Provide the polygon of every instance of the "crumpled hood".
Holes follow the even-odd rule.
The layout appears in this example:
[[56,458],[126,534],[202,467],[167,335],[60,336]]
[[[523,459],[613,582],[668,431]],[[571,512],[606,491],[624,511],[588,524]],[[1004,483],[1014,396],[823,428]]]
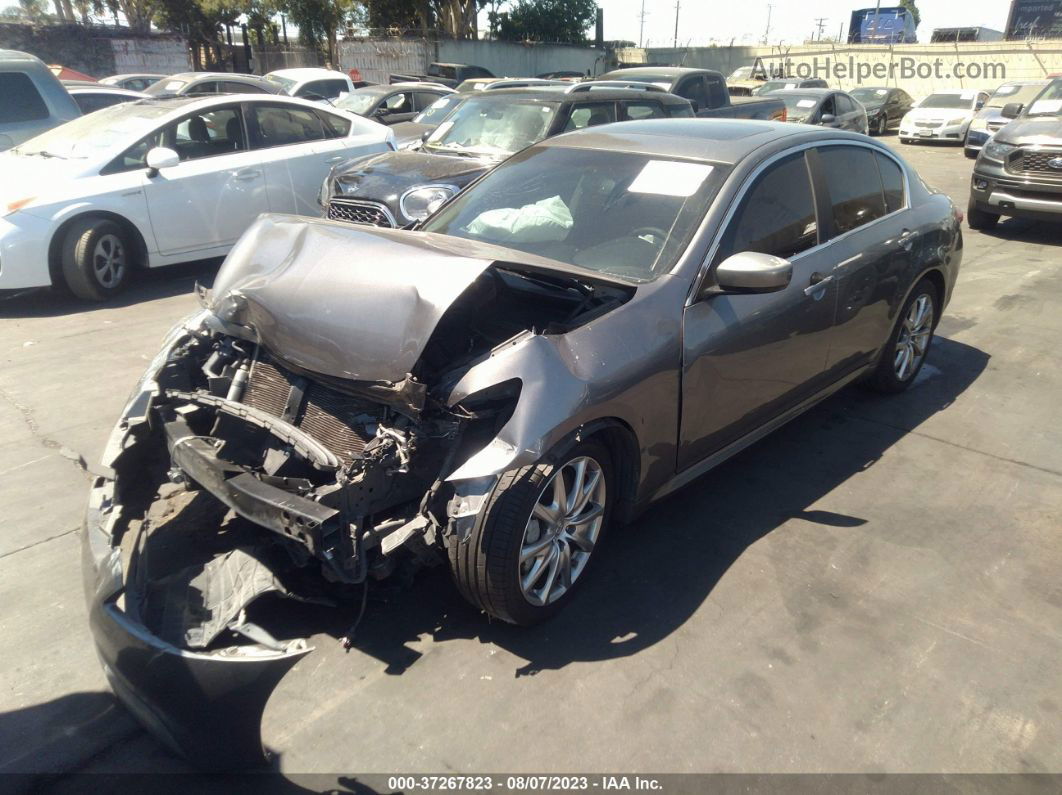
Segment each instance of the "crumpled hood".
[[995,139],[1000,142],[1011,144],[1032,145],[1040,144],[1057,145],[1059,139],[1062,135],[1062,118],[1056,117],[1038,117],[1014,119],[996,134]]
[[469,157],[429,154],[418,151],[398,151],[384,153],[357,160],[349,165],[339,165],[333,175],[334,181],[343,183],[343,196],[358,196],[386,202],[390,196],[396,196],[413,186],[442,182],[462,188],[494,164],[488,161]]
[[492,258],[476,257],[476,243],[464,241],[468,254],[436,245],[437,235],[355,226],[295,216],[263,214],[244,234],[223,263],[215,281],[211,309],[223,320],[252,328],[263,345],[287,361],[312,372],[359,381],[399,383],[411,372],[441,316],[456,298],[493,262]]

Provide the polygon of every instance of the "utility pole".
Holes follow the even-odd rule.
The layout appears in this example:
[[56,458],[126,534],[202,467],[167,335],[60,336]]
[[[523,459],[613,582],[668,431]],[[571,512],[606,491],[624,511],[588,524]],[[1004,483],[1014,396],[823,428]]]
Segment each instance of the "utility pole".
[[677,49],[679,22],[680,0],[676,0],[675,15],[675,28],[673,44],[673,48]]
[[643,48],[644,32],[644,23],[646,14],[645,9],[645,0],[642,0],[641,6],[640,21],[639,44],[639,48]]
[[771,19],[771,15],[773,7],[773,4],[768,4],[767,7],[768,11],[766,28],[763,40],[763,44],[766,45],[768,44],[769,35]]
[[828,18],[817,18],[816,23],[818,31],[817,35],[817,39],[820,40],[822,39],[822,35],[825,23]]

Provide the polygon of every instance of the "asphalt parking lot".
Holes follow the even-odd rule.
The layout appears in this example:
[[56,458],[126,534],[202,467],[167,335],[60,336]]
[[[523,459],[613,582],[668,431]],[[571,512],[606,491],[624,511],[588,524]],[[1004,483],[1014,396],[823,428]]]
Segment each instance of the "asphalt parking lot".
[[[338,642],[354,612],[302,607],[292,615],[312,627],[314,650],[280,683],[266,711],[263,734],[281,772],[468,772],[1062,772],[1062,421],[1062,227],[1009,220],[989,235],[966,229],[964,267],[925,368],[910,392],[890,399],[850,387],[614,534],[594,579],[562,616],[531,631],[489,622],[459,599],[443,570],[428,572],[409,589],[375,593],[351,652]],[[141,729],[110,696],[93,651],[83,603],[77,534],[88,482],[75,459],[96,459],[122,403],[168,327],[196,306],[191,286],[211,279],[216,262],[151,274],[115,305],[87,306],[43,292],[0,300],[0,500],[4,516],[0,547],[0,771],[49,773],[183,770],[183,766]],[[898,145],[894,134],[887,139],[932,183],[965,207],[971,162],[955,147]]]

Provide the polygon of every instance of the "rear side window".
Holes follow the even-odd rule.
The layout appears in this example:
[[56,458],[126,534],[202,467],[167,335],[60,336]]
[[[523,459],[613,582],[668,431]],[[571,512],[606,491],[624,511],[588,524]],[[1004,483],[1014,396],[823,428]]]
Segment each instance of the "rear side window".
[[440,99],[442,95],[428,92],[417,92],[414,94],[415,100],[415,106],[417,111],[422,111],[427,109]]
[[106,107],[124,102],[131,101],[134,97],[116,94],[101,93],[92,93],[74,94],[74,99],[83,114],[87,114]]
[[628,120],[634,120],[664,118],[665,115],[659,103],[646,101],[632,102],[626,103],[625,108]]
[[790,258],[816,245],[818,241],[818,226],[816,220],[814,200],[809,174],[803,153],[789,157],[773,165],[758,178],[743,200],[724,237],[720,260],[732,254],[748,251],[763,253],[785,258]]
[[891,213],[903,208],[905,204],[904,193],[904,177],[901,169],[891,158],[876,152],[875,156],[883,185],[886,212]]
[[307,109],[265,104],[254,104],[249,117],[252,142],[252,148],[256,149],[321,140],[326,137],[324,123],[316,114]]
[[818,149],[832,210],[834,234],[843,234],[882,217],[885,213],[885,204],[882,192],[882,181],[872,151],[863,147],[845,146],[835,146]]
[[673,118],[687,118],[694,117],[695,114],[691,106],[687,105],[682,105],[675,104],[667,106],[669,116]]
[[27,75],[19,72],[0,73],[0,107],[0,123],[12,123],[38,120],[48,118],[49,112],[47,107],[32,81]]
[[573,106],[570,113],[569,118],[563,131],[570,131],[598,125],[611,123],[616,121],[615,103],[607,102],[605,103],[592,103]]
[[259,86],[253,84],[233,81],[225,81],[220,84],[220,93],[270,93]]
[[218,93],[218,84],[214,81],[206,81],[204,82],[195,84],[185,92],[187,95],[194,96],[204,94]]
[[321,118],[324,124],[326,137],[331,138],[338,138],[343,137],[349,134],[351,127],[351,121],[333,114],[324,112],[317,113]]

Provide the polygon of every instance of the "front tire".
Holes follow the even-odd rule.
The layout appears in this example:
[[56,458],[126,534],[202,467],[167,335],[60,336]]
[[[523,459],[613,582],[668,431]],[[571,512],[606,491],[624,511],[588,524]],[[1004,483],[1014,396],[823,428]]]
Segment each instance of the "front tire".
[[1000,219],[1000,215],[987,212],[978,208],[975,202],[971,199],[967,208],[967,222],[970,228],[982,231],[988,231],[994,229],[997,225]]
[[888,126],[887,117],[883,116],[878,119],[875,132],[877,136],[882,136],[886,135]]
[[901,309],[895,326],[884,348],[877,366],[867,383],[872,389],[884,393],[898,393],[907,389],[918,375],[929,352],[940,310],[940,300],[935,285],[928,279],[923,279],[918,282]]
[[62,275],[69,290],[79,299],[97,302],[104,301],[121,292],[129,279],[131,248],[125,230],[115,222],[96,217],[77,221],[66,231],[61,250],[61,263]]
[[610,519],[615,496],[614,470],[608,448],[590,439],[575,446],[558,456],[550,455],[537,464],[503,474],[465,543],[452,536],[447,543],[451,570],[459,590],[468,601],[496,618],[518,625],[533,625],[554,615],[569,602],[595,560]]

